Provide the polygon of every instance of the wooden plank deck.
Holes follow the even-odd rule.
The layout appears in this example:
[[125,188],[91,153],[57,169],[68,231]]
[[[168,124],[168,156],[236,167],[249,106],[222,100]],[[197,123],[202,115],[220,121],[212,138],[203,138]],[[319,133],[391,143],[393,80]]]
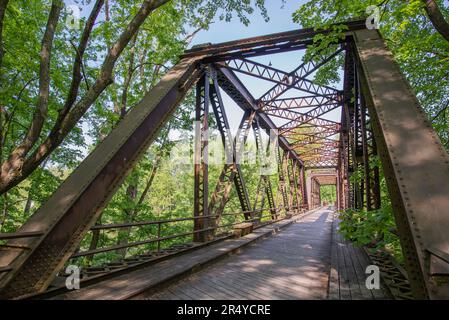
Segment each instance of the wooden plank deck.
[[[80,299],[102,299],[119,300],[128,299],[147,290],[149,288],[155,287],[174,279],[181,278],[194,271],[202,268],[206,265],[237,251],[244,246],[257,241],[261,241],[266,237],[270,236],[293,223],[297,216],[293,218],[279,221],[262,227],[257,229],[252,233],[237,239],[230,239],[226,240],[184,253],[180,255],[122,274],[76,290],[54,296],[50,299],[67,299],[71,300]],[[189,294],[179,294],[185,298],[189,297]],[[207,294],[203,296],[207,299]]]
[[164,299],[168,300],[177,299],[257,299],[387,299],[388,297],[383,290],[368,290],[365,286],[365,269],[369,262],[362,249],[354,247],[343,239],[337,232],[337,222],[334,218],[334,212],[329,209],[321,209],[301,218],[295,223],[269,239],[251,245],[243,249],[241,253],[222,260],[188,277],[176,282],[157,292],[149,292],[138,295],[137,299]]
[[334,218],[332,229],[332,247],[330,271],[329,288],[328,299],[355,300],[378,299],[393,299],[381,282],[381,289],[377,290],[373,289],[367,289],[365,282],[367,276],[365,273],[366,267],[371,263],[369,259],[362,248],[356,247],[342,237],[338,232],[338,219]]

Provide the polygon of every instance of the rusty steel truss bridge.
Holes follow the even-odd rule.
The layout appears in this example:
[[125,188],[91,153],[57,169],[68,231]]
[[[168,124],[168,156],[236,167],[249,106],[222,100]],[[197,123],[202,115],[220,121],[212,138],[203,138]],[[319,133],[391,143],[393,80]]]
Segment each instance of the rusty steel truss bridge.
[[[337,209],[348,208],[374,210],[381,208],[381,199],[379,167],[369,160],[379,157],[386,180],[405,263],[406,275],[413,297],[419,299],[449,298],[449,157],[409,85],[399,69],[378,31],[366,29],[364,19],[346,22],[347,30],[335,45],[314,55],[292,70],[285,71],[257,62],[255,57],[306,49],[317,34],[326,34],[325,30],[303,29],[216,44],[199,45],[185,52],[171,69],[88,156],[17,232],[0,234],[0,297],[6,299],[39,297],[58,285],[56,280],[64,276],[64,268],[71,260],[126,248],[155,244],[157,248],[146,253],[107,263],[103,267],[87,268],[84,283],[105,281],[158,259],[169,259],[173,256],[230,237],[225,231],[237,224],[223,225],[223,215],[233,215],[239,218],[238,224],[247,223],[254,229],[279,221],[321,206],[320,189],[321,185],[336,185]],[[196,121],[193,215],[173,219],[103,224],[96,223],[106,205],[191,89],[196,90]],[[252,130],[260,157],[274,145],[264,142],[261,136],[274,130],[278,133],[276,147],[278,186],[270,175],[261,175],[256,195],[249,195],[238,159]],[[80,244],[87,233],[155,226],[159,232],[140,241],[97,248],[81,249]],[[232,146],[228,154],[232,158],[223,168],[216,184],[211,187],[208,177],[208,141],[204,138],[211,116],[215,119],[224,147]],[[318,70],[337,57],[344,61],[342,89],[321,85],[311,80]],[[225,92],[242,109],[243,115],[236,135],[232,135],[223,97]],[[237,75],[257,78],[271,83],[273,87],[256,99]],[[161,235],[161,226],[170,226],[183,221],[192,222],[192,229],[179,234]],[[234,191],[242,208],[238,213],[229,213],[224,209]],[[163,249],[163,242],[180,237],[191,240],[183,244]],[[341,116],[339,121],[325,117],[338,111]],[[363,172],[363,180],[350,179],[357,172]]]

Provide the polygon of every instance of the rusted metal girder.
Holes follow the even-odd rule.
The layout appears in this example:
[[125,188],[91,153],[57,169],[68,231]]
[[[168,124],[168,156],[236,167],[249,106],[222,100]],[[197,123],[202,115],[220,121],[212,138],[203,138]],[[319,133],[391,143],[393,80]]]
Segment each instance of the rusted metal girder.
[[287,159],[285,165],[286,176],[287,176],[289,184],[289,207],[291,211],[293,207],[294,208],[296,208],[300,205],[297,201],[296,193],[297,193],[295,182],[295,179],[293,169],[292,160],[290,160],[287,156]]
[[279,130],[281,134],[285,134],[291,132],[295,132],[295,129],[302,128],[302,129],[311,128],[319,128],[320,130],[327,129],[332,129],[338,132],[340,124],[338,123],[330,120],[317,118],[313,118],[313,119],[306,120],[306,122],[302,123],[300,122],[290,126],[291,127],[285,127],[281,126]]
[[344,103],[343,107],[344,119],[344,127],[343,131],[345,140],[345,156],[347,164],[348,186],[348,203],[350,208],[357,209],[359,202],[357,181],[349,178],[356,172],[357,167],[355,146],[354,141],[355,132],[354,131],[355,126],[354,123],[355,106],[357,102],[355,96],[355,64],[353,55],[348,48],[349,44],[346,45],[344,72]]
[[320,185],[318,181],[314,178],[312,178],[314,177],[310,178],[310,198],[311,208],[313,209],[321,205]]
[[292,176],[294,192],[295,199],[296,205],[296,212],[299,213],[301,209],[301,202],[299,181],[299,167],[296,161],[292,159],[291,161],[292,163]]
[[[17,233],[34,237],[9,240],[0,257],[0,298],[22,297],[43,291],[72,254],[129,171],[136,163],[191,86],[201,77],[198,87],[197,118],[201,122],[200,131],[207,128],[208,99],[219,105],[217,83],[252,118],[242,125],[241,133],[258,123],[257,128],[268,131],[278,129],[270,116],[291,121],[278,132],[279,140],[278,159],[281,193],[286,211],[296,206],[314,207],[320,204],[320,184],[337,184],[338,207],[380,207],[379,169],[371,169],[368,157],[379,153],[387,181],[410,282],[415,298],[449,298],[449,213],[449,157],[432,129],[414,96],[377,32],[365,30],[365,19],[348,23],[349,29],[341,40],[341,48],[321,59],[305,63],[289,73],[249,60],[248,57],[307,48],[315,35],[328,33],[310,29],[288,32],[212,45],[200,46],[185,53],[182,59],[142,101],[129,112],[125,118]],[[318,86],[305,78],[343,50],[346,55],[343,92],[324,86]],[[195,169],[195,215],[210,215],[210,206],[207,201],[207,167],[201,162]],[[254,99],[231,69],[276,83],[258,102]],[[311,175],[306,182],[305,170],[316,167],[336,168],[335,176],[321,178]],[[334,121],[323,119],[322,115],[335,109],[337,104],[344,104],[341,125]],[[217,69],[217,80],[209,93],[209,74],[202,75],[209,62]],[[312,93],[314,97],[279,98],[290,88]],[[235,178],[239,173],[234,170],[220,181],[233,182],[242,196],[245,189]],[[360,183],[350,183],[350,176],[356,169],[365,170],[365,180]],[[207,227],[211,221],[196,219],[195,230]],[[200,143],[195,156],[202,158],[208,144]],[[247,196],[240,199],[247,214],[251,210]],[[269,199],[268,182],[261,178],[260,188],[264,188]],[[295,193],[299,188],[302,195],[302,204]],[[339,132],[341,141],[337,146],[334,139]],[[219,125],[226,126],[218,115]]]
[[[258,201],[258,195],[261,190],[259,187],[263,187],[267,199],[272,219],[276,219],[276,205],[275,200],[273,194],[271,181],[269,175],[265,174],[265,172],[261,172],[259,184],[258,186],[254,210],[256,209],[256,205]],[[270,140],[268,144],[267,142],[266,152],[263,144],[262,135],[260,125],[257,117],[253,122],[253,130],[255,138],[258,157],[259,157],[259,161],[262,171],[268,165],[269,165],[266,161],[266,155],[270,150]],[[261,204],[260,208],[263,208],[265,196],[262,196]],[[265,194],[261,192],[262,195]]]
[[[379,166],[376,165],[373,169],[373,187],[372,191],[373,195],[373,209],[377,210],[381,208],[381,199],[380,178],[380,171]],[[373,132],[371,131],[372,148],[371,152],[370,157],[377,158],[378,155],[377,150],[377,145],[375,137]]]
[[255,77],[273,82],[279,85],[284,85],[291,86],[291,89],[295,89],[301,91],[313,94],[316,96],[334,100],[338,100],[339,96],[339,91],[336,89],[329,86],[318,85],[312,81],[307,79],[303,76],[302,78],[298,78],[296,73],[290,73],[253,61],[246,59],[232,59],[224,62],[224,66],[231,70]]
[[196,63],[202,56],[197,57],[183,59],[166,74],[161,80],[125,117],[117,126],[74,171],[53,194],[20,229],[20,232],[43,232],[42,236],[35,238],[25,238],[8,241],[7,246],[2,248],[0,259],[0,266],[9,266],[11,270],[0,274],[0,298],[16,298],[40,292],[46,289],[56,274],[73,253],[86,233],[95,222],[102,210],[126,176],[166,122],[193,83],[197,80],[201,72]]
[[302,142],[306,144],[321,140],[333,142],[337,140],[330,138],[337,135],[340,133],[340,126],[329,126],[321,128],[316,127],[312,127],[314,130],[311,132],[300,130],[297,132],[290,131],[282,134],[291,141],[295,143],[295,145]]
[[[277,127],[268,115],[258,110],[258,107],[256,101],[247,89],[236,76],[232,71],[222,67],[218,67],[217,71],[217,79],[220,86],[236,103],[241,108],[244,110],[250,110],[257,111],[256,116],[262,129],[266,130],[268,134],[273,130],[278,131]],[[290,151],[291,146],[285,137],[279,135],[278,143],[281,148],[286,151]],[[304,164],[296,152],[291,152],[290,156],[294,158],[302,165]]]
[[290,209],[290,199],[288,195],[286,179],[286,176],[289,177],[286,174],[286,163],[288,155],[288,151],[283,151],[282,153],[280,148],[278,148],[277,157],[278,170],[279,180],[279,190],[281,194],[285,212],[287,214]]
[[[341,106],[337,103],[334,104],[326,105],[316,107],[313,109],[304,113],[300,112],[295,112],[282,110],[282,112],[286,112],[290,115],[285,118],[291,120],[284,124],[279,128],[283,131],[287,131],[290,129],[295,129],[304,125],[314,120],[326,123],[333,123],[337,125],[338,123],[330,120],[321,118],[325,114]],[[273,111],[271,114],[276,115]]]
[[306,178],[305,169],[302,165],[300,168],[300,175],[299,179],[301,192],[302,203],[302,207],[304,210],[308,210],[309,208],[309,204],[307,194],[307,189]]
[[196,89],[195,131],[194,170],[194,209],[193,207],[194,217],[199,217],[194,220],[194,231],[193,240],[199,242],[208,240],[210,232],[198,232],[209,227],[211,218],[200,218],[209,216],[208,203],[209,186],[208,179],[208,131],[210,92],[210,70],[207,70],[197,84]]
[[211,102],[225,150],[226,162],[217,182],[216,187],[211,197],[209,205],[209,214],[214,216],[214,226],[218,224],[226,204],[229,199],[233,182],[234,182],[239,200],[246,219],[250,218],[249,213],[251,211],[248,194],[240,167],[239,159],[240,155],[243,151],[243,147],[249,134],[249,130],[254,119],[254,113],[248,112],[245,113],[240,124],[236,137],[233,139],[219,87],[214,69],[213,76],[213,85],[210,90]]
[[318,170],[320,171],[309,170],[307,180],[308,178],[308,185],[310,185],[310,191],[309,198],[311,202],[313,208],[317,207],[317,206],[321,205],[321,199],[320,190],[321,186],[326,185],[335,185],[337,188],[337,193],[338,191],[338,171],[334,169],[330,170]]
[[[248,57],[260,55],[264,55],[295,50],[305,49],[307,45],[311,44],[314,37],[319,34],[327,34],[330,30],[317,30],[313,28],[302,29],[261,36],[248,38],[216,44],[200,45],[186,51],[180,58],[193,57],[200,55],[207,56],[207,62],[225,60],[234,57]],[[347,28],[348,35],[352,31],[358,30],[366,28],[366,19],[361,19],[335,24],[340,25],[344,24]],[[346,42],[347,38],[342,38],[340,42]]]
[[[332,54],[321,56],[317,60],[315,56],[309,61],[303,63],[288,74],[287,79],[292,79],[285,82],[277,84],[261,96],[258,100],[261,107],[265,106],[282,95],[288,90],[298,85],[305,78],[330,61],[343,51],[341,48]],[[307,89],[310,93],[311,91],[312,84],[303,83]]]
[[337,181],[337,173],[333,173],[335,174],[313,174],[312,173],[311,178],[313,178],[321,185],[319,186],[328,185],[336,185]]
[[321,96],[315,95],[299,97],[287,98],[282,98],[273,100],[270,104],[264,107],[264,111],[283,109],[291,110],[309,108],[330,104],[335,103],[335,101],[342,101],[342,93],[339,93],[339,95]]
[[370,30],[355,31],[355,48],[354,52],[361,77],[362,90],[369,111],[379,153],[386,178],[405,261],[409,281],[415,298],[449,298],[449,261],[444,259],[444,254],[437,255],[436,252],[449,253],[449,156],[428,120],[415,95],[406,81],[378,32]]
[[338,173],[337,187],[338,204],[338,208],[342,210],[348,208],[349,196],[349,189],[348,185],[349,181],[348,172],[347,144],[348,138],[348,127],[346,121],[346,112],[343,110],[341,114],[341,126],[339,143],[337,164],[336,168]]
[[365,206],[368,211],[372,211],[372,196],[371,192],[372,190],[371,175],[371,171],[369,161],[368,144],[367,121],[367,114],[366,105],[364,101],[363,96],[361,96],[360,112],[360,121],[361,139],[363,159],[364,178],[365,192],[364,191]]

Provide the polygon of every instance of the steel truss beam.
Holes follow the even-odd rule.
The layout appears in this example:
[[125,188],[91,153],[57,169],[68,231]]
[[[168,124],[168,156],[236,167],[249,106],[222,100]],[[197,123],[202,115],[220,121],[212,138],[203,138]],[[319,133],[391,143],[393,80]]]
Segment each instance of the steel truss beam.
[[287,85],[294,89],[337,101],[339,98],[339,91],[332,87],[319,85],[303,77],[298,79],[296,73],[290,73],[246,59],[232,59],[224,62],[224,66],[231,70],[255,77],[273,82],[279,85]]
[[[201,218],[196,220],[195,231],[206,229],[206,231],[195,233],[194,241],[209,241],[213,239],[216,228],[220,220],[226,204],[230,196],[233,181],[246,219],[248,219],[250,210],[249,199],[239,162],[254,114],[245,114],[238,129],[237,136],[233,140],[218,84],[216,80],[215,71],[211,69],[212,86],[208,77],[200,84],[202,88],[206,87],[208,89],[197,89],[197,121],[203,120],[201,124],[207,128],[207,117],[208,111],[204,112],[205,104],[201,101],[211,102],[213,110],[221,136],[225,150],[225,165],[220,175],[214,191],[209,202],[208,199],[208,192],[204,193],[200,191],[208,189],[207,168],[207,164],[199,164],[195,161],[195,213],[201,212],[195,216],[210,216],[210,218],[205,219],[206,225]],[[202,175],[197,174],[197,166],[203,165],[206,169],[204,172],[205,179],[199,180],[207,182],[204,185],[197,183],[197,177]],[[207,142],[205,147],[201,148],[201,155],[207,159]],[[197,141],[202,134],[200,130],[197,131]],[[204,98],[204,94],[209,94],[208,100]],[[197,209],[197,203],[202,203],[201,207]],[[197,148],[195,153],[200,152],[200,148]],[[207,207],[207,211],[203,209]]]
[[313,95],[311,96],[297,97],[291,98],[287,98],[277,99],[273,100],[270,104],[264,107],[265,112],[272,110],[285,109],[289,110],[302,109],[306,108],[308,109],[319,106],[333,104],[336,102],[341,102],[343,97],[335,95],[325,96]]
[[[264,129],[269,134],[271,130],[278,131],[277,127],[267,114],[259,111],[255,100],[246,88],[232,71],[218,66],[217,73],[217,79],[220,86],[237,104],[241,108],[245,111],[246,110],[258,111],[256,116],[262,129]],[[280,147],[285,151],[289,151],[292,147],[285,137],[279,136],[278,142]],[[302,164],[304,164],[296,152],[293,152],[289,155],[294,158]]]
[[308,210],[309,208],[309,203],[307,195],[307,187],[306,178],[305,169],[302,165],[300,168],[300,174],[299,179],[301,191],[302,204],[302,208],[305,210]]
[[326,185],[335,185],[337,189],[337,198],[338,196],[338,173],[336,170],[314,171],[310,170],[308,175],[308,179],[310,187],[310,193],[309,197],[312,204],[312,208],[316,207],[321,205],[321,196],[320,192],[321,186]]
[[[303,129],[312,128],[319,128],[320,130],[327,129],[331,129],[338,133],[340,126],[338,123],[334,123],[331,121],[321,119],[317,118],[312,118],[314,119],[309,119],[304,122],[298,122],[293,125],[286,127],[281,126],[279,130],[282,135],[283,135],[287,134],[291,132],[295,135],[295,130],[299,128]],[[301,131],[298,132],[301,133]]]
[[[273,220],[277,218],[276,205],[275,200],[273,194],[271,181],[269,175],[265,174],[261,174],[260,177],[256,195],[255,199],[254,210],[256,210],[256,208],[263,208],[264,204],[265,194],[267,199],[270,210],[271,216]],[[262,169],[266,168],[267,165],[269,165],[266,161],[266,156],[262,138],[261,131],[258,119],[256,118],[253,122],[253,130],[255,138],[257,151],[258,151],[259,162]],[[268,143],[266,149],[267,154],[270,149],[270,143]],[[266,192],[260,192],[262,188]],[[260,202],[259,201],[259,195],[261,195]],[[256,204],[260,203],[259,207]]]
[[[337,51],[331,54],[317,57],[313,57],[310,61],[304,62],[299,66],[291,72],[288,75],[287,79],[292,79],[283,83],[277,84],[269,90],[258,99],[260,107],[262,107],[270,103],[274,100],[279,97],[286,92],[286,91],[295,87],[304,79],[308,76],[316,71],[317,69],[333,59],[340,53],[342,52],[342,49],[338,49]],[[312,85],[311,83],[304,83],[303,86],[310,92]]]
[[295,209],[294,211],[298,213],[300,209],[301,203],[299,195],[298,178],[297,162],[292,159],[290,159],[288,164],[290,184],[290,191],[292,199],[292,204]]
[[448,259],[444,260],[449,252],[449,213],[449,157],[406,81],[381,37],[377,31],[365,30],[355,32],[355,48],[354,53],[357,62],[363,92],[370,116],[376,141],[386,178],[405,261],[409,281],[415,298],[449,298],[449,264]]
[[278,163],[279,185],[279,190],[281,194],[285,212],[287,214],[290,210],[290,200],[287,189],[286,176],[288,177],[288,173],[286,172],[287,168],[288,155],[288,151],[283,151],[281,154],[281,149],[278,148],[277,159]]
[[[243,117],[240,124],[235,138],[233,139],[224,106],[216,76],[215,71],[213,73],[213,86],[211,92],[211,97],[212,105],[222,139],[226,154],[226,163],[221,173],[214,192],[212,195],[209,207],[210,213],[215,216],[214,225],[217,225],[226,204],[229,199],[232,183],[234,182],[239,200],[246,219],[249,219],[250,205],[249,198],[247,190],[240,166],[241,157],[245,143],[249,133],[249,130],[254,119],[255,112],[246,112]],[[229,155],[233,158],[228,159]]]
[[265,113],[281,118],[289,120],[288,122],[280,126],[280,130],[287,132],[291,129],[295,129],[308,123],[312,121],[312,124],[320,126],[324,124],[330,124],[339,125],[334,121],[321,118],[321,116],[341,106],[338,104],[330,104],[316,107],[306,113],[287,110],[284,109],[276,110],[265,111]]
[[[250,57],[253,54],[263,55],[289,51],[290,47],[292,50],[305,49],[305,45],[310,44],[314,37],[319,34],[327,34],[329,30],[317,30],[313,28],[308,29],[296,30],[262,36],[236,40],[213,45],[213,44],[200,45],[186,51],[182,58],[200,56],[208,56],[208,59],[212,61],[227,59],[231,56],[241,56],[245,54]],[[348,34],[352,31],[366,28],[366,23],[365,19],[344,22],[348,29]],[[348,39],[342,39],[341,42],[346,42]]]
[[293,148],[299,147],[303,147],[305,146],[318,144],[322,142],[328,142],[333,143],[337,141],[338,143],[338,140],[332,139],[330,137],[334,136],[339,133],[334,132],[328,133],[324,132],[320,132],[320,133],[316,135],[308,134],[298,134],[293,136],[293,134],[291,137],[287,136],[289,140],[294,146]]

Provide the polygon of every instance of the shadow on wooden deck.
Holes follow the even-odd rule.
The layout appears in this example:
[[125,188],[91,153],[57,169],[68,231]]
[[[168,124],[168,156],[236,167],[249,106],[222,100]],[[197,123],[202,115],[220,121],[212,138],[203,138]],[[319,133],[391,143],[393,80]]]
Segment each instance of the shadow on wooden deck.
[[319,210],[300,218],[292,225],[270,238],[242,249],[240,254],[226,258],[186,278],[176,282],[156,292],[144,293],[135,298],[142,299],[293,299],[387,299],[384,289],[376,290],[368,290],[365,285],[365,270],[369,261],[362,249],[354,247],[342,239],[336,230],[338,224],[333,210],[327,208]]

